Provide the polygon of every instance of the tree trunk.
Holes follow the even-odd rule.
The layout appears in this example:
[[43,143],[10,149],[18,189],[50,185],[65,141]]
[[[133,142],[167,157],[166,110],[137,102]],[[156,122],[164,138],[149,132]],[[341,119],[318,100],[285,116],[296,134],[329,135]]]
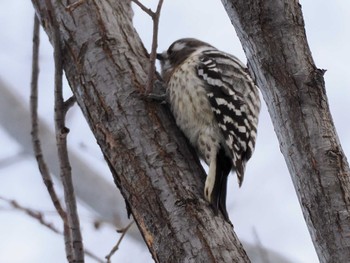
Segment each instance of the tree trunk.
[[248,60],[249,67],[261,89],[269,110],[280,145],[281,150],[285,158],[297,192],[298,197],[318,255],[321,262],[348,262],[350,258],[350,178],[349,167],[336,133],[328,105],[323,77],[324,71],[315,66],[307,43],[301,7],[298,1],[278,0],[257,1],[253,0],[222,0],[225,7],[241,41]]
[[66,10],[64,4],[68,5],[67,1],[54,1],[54,10],[48,10],[45,4],[47,0],[32,0],[42,24],[50,38],[53,32],[50,16],[58,20],[61,42],[63,48],[65,72],[74,94],[96,138],[109,165],[116,183],[125,199],[129,210],[132,214],[156,262],[250,262],[231,226],[221,216],[214,216],[213,211],[203,197],[203,191],[205,174],[197,158],[176,126],[167,108],[153,101],[145,100],[142,95],[147,78],[148,60],[146,51],[132,25],[130,1],[100,1],[85,1],[75,9],[71,11]]

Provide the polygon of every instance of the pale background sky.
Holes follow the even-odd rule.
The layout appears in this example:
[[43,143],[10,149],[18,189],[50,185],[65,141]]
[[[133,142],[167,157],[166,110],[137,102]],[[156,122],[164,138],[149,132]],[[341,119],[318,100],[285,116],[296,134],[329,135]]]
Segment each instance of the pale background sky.
[[[263,103],[259,127],[257,144],[255,154],[249,163],[242,188],[238,189],[235,177],[231,176],[228,200],[228,209],[237,234],[240,239],[253,243],[257,242],[256,233],[264,246],[279,252],[294,262],[318,262],[294,189],[277,141],[269,116]],[[306,0],[301,1],[309,43],[317,66],[327,70],[325,77],[328,97],[335,124],[345,153],[350,154],[350,133],[348,112],[350,112],[349,48],[350,28],[350,1],[316,1]],[[240,43],[220,1],[165,0],[160,23],[159,50],[164,50],[175,40],[182,37],[195,37],[205,41],[246,61]],[[0,78],[14,90],[27,106],[29,99],[33,13],[31,2],[18,0],[4,1],[0,2]],[[35,263],[48,262],[65,262],[63,239],[40,225],[35,221],[19,212],[13,210],[0,200],[0,262],[12,263],[23,262]],[[53,209],[39,175],[34,159],[25,158],[10,166],[0,167],[0,196],[16,200],[26,206],[48,212],[47,219],[62,227],[56,216],[52,213]],[[68,125],[71,130],[69,140],[75,151],[89,156],[113,184],[112,177],[106,168],[101,168],[102,158],[79,110],[76,106],[69,115]],[[41,73],[40,78],[40,110],[42,118],[52,125],[53,113],[53,80],[52,49],[43,33],[40,60]],[[81,205],[80,209],[85,246],[103,258],[119,237],[111,227],[105,226],[99,231],[95,231],[92,226],[93,214]],[[147,250],[141,246],[133,244],[133,239],[126,237],[112,262],[152,262]],[[135,25],[148,49],[150,45],[152,24],[150,18],[143,14],[135,7]],[[21,150],[16,142],[0,126],[0,160],[14,155]],[[142,1],[149,4],[154,9],[156,1]],[[78,147],[82,142],[88,146],[88,150]],[[65,94],[71,94],[68,87]]]

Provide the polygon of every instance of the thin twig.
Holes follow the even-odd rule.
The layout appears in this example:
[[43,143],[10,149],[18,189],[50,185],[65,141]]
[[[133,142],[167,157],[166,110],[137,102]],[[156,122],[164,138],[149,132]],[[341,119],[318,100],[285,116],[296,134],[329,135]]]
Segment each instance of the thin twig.
[[146,92],[149,93],[153,90],[153,86],[155,78],[155,74],[156,70],[155,64],[157,51],[158,41],[158,33],[160,13],[163,2],[163,0],[159,0],[158,5],[156,11],[152,17],[153,21],[153,29],[152,46],[150,56],[150,63],[148,75],[148,79],[146,88]]
[[41,142],[39,137],[38,118],[38,85],[39,65],[38,61],[39,53],[39,44],[40,40],[39,33],[40,25],[38,19],[35,14],[34,21],[33,44],[32,71],[31,84],[30,104],[31,120],[32,126],[31,135],[34,153],[37,161],[42,178],[52,201],[55,208],[57,212],[60,216],[64,223],[66,220],[66,214],[61,204],[55,191],[54,186],[49,169],[45,161],[41,146]]
[[52,26],[52,42],[54,49],[55,79],[55,90],[54,94],[55,100],[54,104],[55,112],[55,121],[56,141],[60,168],[60,172],[64,193],[65,201],[67,212],[67,224],[64,225],[64,232],[67,258],[69,262],[84,262],[84,250],[80,228],[80,224],[77,209],[71,173],[71,168],[68,155],[67,142],[67,135],[69,130],[65,126],[65,114],[66,116],[65,103],[63,98],[62,77],[63,73],[62,52],[60,37],[59,26],[51,0],[46,0],[46,4],[49,18]]
[[159,0],[157,7],[156,12],[154,12],[150,9],[146,7],[140,2],[137,0],[131,0],[137,5],[152,18],[153,22],[153,28],[152,45],[150,55],[150,63],[148,73],[148,78],[145,90],[147,94],[148,94],[152,92],[155,78],[156,66],[155,68],[156,55],[158,43],[158,34],[159,22],[160,14],[163,2],[163,0]]
[[44,218],[43,213],[36,211],[33,210],[29,208],[27,208],[21,205],[15,200],[10,200],[6,198],[0,196],[0,200],[2,200],[7,203],[14,208],[21,211],[25,213],[29,216],[35,219],[41,224],[48,228],[54,232],[58,234],[59,234],[63,233],[58,229],[51,223],[47,222]]
[[117,243],[112,249],[109,254],[105,257],[107,259],[107,263],[109,263],[111,262],[111,258],[114,254],[119,248],[119,246],[127,232],[130,228],[134,222],[135,221],[131,221],[125,228],[117,230],[118,233],[122,233],[122,234],[119,239]]
[[143,11],[152,17],[153,17],[155,13],[149,8],[148,8],[142,4],[142,3],[137,0],[132,0],[135,4],[139,6]]
[[[32,136],[33,146],[35,154],[44,183],[46,186],[50,196],[55,208],[62,219],[63,223],[66,254],[69,263],[72,257],[71,237],[68,225],[67,215],[63,209],[61,204],[58,198],[53,186],[53,182],[41,148],[41,144],[38,133],[38,116],[37,112],[38,104],[38,80],[39,68],[38,64],[39,42],[39,19],[35,16],[34,24],[33,43],[33,53],[31,91],[30,102],[31,113],[32,121]],[[49,0],[45,0],[48,7],[51,7],[51,3]],[[47,10],[53,10],[50,8]]]
[[65,115],[71,107],[75,104],[76,100],[75,96],[73,94],[70,98],[65,101],[64,105],[64,109]]
[[[7,203],[14,208],[18,210],[23,212],[32,218],[36,220],[41,224],[49,229],[55,233],[61,235],[63,235],[62,231],[61,231],[55,227],[52,223],[48,222],[44,219],[44,213],[39,211],[36,211],[32,209],[25,207],[20,204],[15,200],[11,200],[0,196],[0,200],[2,200]],[[88,250],[85,250],[84,253],[88,256],[93,259],[97,262],[102,263],[105,261],[101,259]]]
[[84,249],[84,251],[85,255],[86,255],[92,259],[99,263],[105,263],[105,261],[94,254],[88,250]]

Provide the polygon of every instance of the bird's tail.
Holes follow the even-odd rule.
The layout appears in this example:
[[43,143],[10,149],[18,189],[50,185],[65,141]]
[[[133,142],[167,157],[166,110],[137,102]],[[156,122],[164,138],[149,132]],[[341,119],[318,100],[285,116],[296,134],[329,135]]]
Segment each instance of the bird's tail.
[[236,162],[234,164],[236,174],[238,179],[239,186],[240,188],[243,182],[245,169],[246,164],[246,160],[245,160],[242,158],[236,158]]
[[215,181],[212,193],[211,202],[213,206],[216,213],[220,210],[227,221],[229,221],[229,219],[226,207],[227,180],[229,174],[232,168],[232,160],[225,154],[225,150],[222,147],[217,154],[216,162]]

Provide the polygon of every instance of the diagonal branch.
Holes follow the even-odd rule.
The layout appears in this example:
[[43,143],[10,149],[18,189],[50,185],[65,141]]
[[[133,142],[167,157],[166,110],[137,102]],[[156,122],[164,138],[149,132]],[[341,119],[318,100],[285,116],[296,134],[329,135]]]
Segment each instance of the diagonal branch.
[[[33,209],[24,206],[20,204],[15,200],[11,200],[0,196],[0,200],[4,201],[17,210],[21,211],[28,215],[30,217],[36,220],[42,225],[49,229],[54,233],[62,235],[63,233],[58,229],[51,223],[45,220],[43,212],[33,210]],[[98,262],[102,263],[105,262],[89,250],[85,250],[84,253],[92,259]]]
[[12,207],[18,210],[23,212],[29,216],[30,217],[36,219],[39,223],[52,231],[57,234],[61,234],[61,231],[55,227],[52,223],[50,223],[45,220],[42,212],[35,211],[32,209],[25,207],[20,204],[15,200],[10,200],[6,198],[0,196],[0,200],[1,200],[7,203]]
[[347,262],[350,256],[350,169],[336,133],[325,92],[325,85],[323,77],[324,70],[318,69],[314,62],[307,42],[304,23],[300,5],[298,1],[278,0],[256,1],[252,0],[222,0],[241,41],[248,60],[248,63],[256,78],[268,107],[281,148],[295,186],[299,201],[318,255],[321,262]]
[[119,239],[115,246],[114,246],[110,252],[105,258],[107,259],[107,263],[111,263],[111,258],[119,248],[119,246],[121,243],[126,234],[132,225],[133,225],[134,221],[131,221],[126,227],[120,230],[117,230],[117,232],[122,234]]
[[[195,153],[176,126],[166,106],[145,100],[140,95],[148,76],[149,59],[129,16],[131,7],[129,1],[106,1],[93,1],[88,5],[81,5],[72,12],[67,12],[63,6],[57,5],[55,10],[60,19],[61,42],[66,44],[63,61],[66,75],[78,103],[92,130],[110,168],[115,181],[121,192],[156,262],[167,262],[170,254],[179,262],[250,262],[230,224],[226,223],[222,215],[215,216],[212,209],[203,198],[203,192],[205,173]],[[42,20],[42,24],[49,25],[53,22],[48,20],[44,0],[33,0],[34,5]],[[52,41],[52,27],[46,26],[46,31]]]
[[132,2],[133,2],[137,5],[146,13],[153,18],[155,14],[150,8],[148,8],[141,3],[140,1],[136,0],[132,0]]

